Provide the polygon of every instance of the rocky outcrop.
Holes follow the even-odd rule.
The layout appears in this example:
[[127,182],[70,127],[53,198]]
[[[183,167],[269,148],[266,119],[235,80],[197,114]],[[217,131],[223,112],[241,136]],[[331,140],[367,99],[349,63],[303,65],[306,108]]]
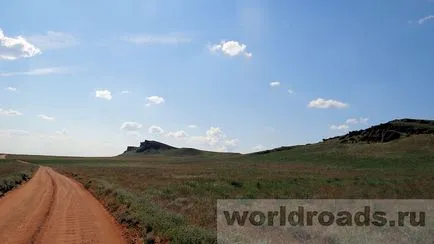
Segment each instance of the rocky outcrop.
[[126,152],[136,151],[138,148],[139,147],[132,146],[128,146]]
[[141,142],[139,147],[132,146],[128,146],[126,152],[125,150],[124,154],[133,154],[138,153],[136,154],[143,153],[159,153],[163,151],[174,150],[172,149],[177,149],[177,148],[166,144],[155,141],[150,140],[146,140],[143,142]]
[[400,119],[377,125],[364,130],[352,131],[345,135],[326,139],[323,141],[337,140],[341,143],[357,143],[361,142],[372,143],[383,143],[395,140],[400,138],[418,134],[434,134],[434,121],[432,120],[403,119]]

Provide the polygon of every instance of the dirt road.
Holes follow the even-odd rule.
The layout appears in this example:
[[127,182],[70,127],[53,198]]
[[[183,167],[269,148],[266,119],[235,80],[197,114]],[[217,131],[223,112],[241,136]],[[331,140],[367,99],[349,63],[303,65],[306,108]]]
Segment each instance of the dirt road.
[[2,159],[6,159],[6,155],[0,154],[0,161]]
[[47,244],[56,243],[125,243],[121,230],[114,219],[92,195],[79,184],[47,167],[41,167],[30,181],[19,188],[7,194],[4,198],[0,199],[0,243],[42,243]]

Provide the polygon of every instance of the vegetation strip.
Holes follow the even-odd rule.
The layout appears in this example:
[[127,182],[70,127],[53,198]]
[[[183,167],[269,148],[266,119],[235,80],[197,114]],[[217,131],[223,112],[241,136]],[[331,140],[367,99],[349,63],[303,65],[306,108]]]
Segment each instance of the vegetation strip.
[[83,184],[96,198],[100,200],[120,224],[128,227],[130,236],[135,240],[139,239],[144,240],[148,243],[165,243],[169,242],[178,243],[216,243],[216,236],[214,231],[189,224],[186,218],[181,215],[162,208],[145,196],[138,196],[137,194],[115,186],[109,182],[99,179],[91,179],[87,180],[76,174],[72,174],[68,172],[62,171],[61,172],[72,177]]
[[9,159],[5,159],[0,161],[0,197],[1,197],[8,192],[12,190],[19,185],[24,183],[28,181],[33,175],[37,171],[38,166],[30,164],[26,164]]

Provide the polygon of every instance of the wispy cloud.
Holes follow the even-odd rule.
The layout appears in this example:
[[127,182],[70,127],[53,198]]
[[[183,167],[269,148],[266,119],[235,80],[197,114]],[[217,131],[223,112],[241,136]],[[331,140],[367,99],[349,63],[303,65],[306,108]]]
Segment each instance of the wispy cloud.
[[346,120],[346,124],[357,124],[358,122],[358,120],[354,118],[350,118]]
[[62,129],[60,130],[55,132],[55,135],[50,136],[49,139],[68,139],[69,137],[69,133],[66,129]]
[[325,109],[334,108],[341,109],[346,108],[350,105],[347,104],[336,100],[330,99],[327,100],[322,98],[317,98],[317,99],[310,101],[308,105],[309,108],[314,108]]
[[36,117],[38,117],[44,120],[50,121],[54,121],[55,119],[56,118],[52,117],[42,114],[41,114]]
[[30,135],[30,132],[25,130],[15,129],[0,129],[0,136],[10,137],[13,136],[25,136]]
[[5,60],[15,60],[21,58],[29,58],[42,53],[41,50],[36,47],[22,36],[10,37],[6,37],[2,29],[0,29],[0,60],[4,59]]
[[197,125],[193,124],[191,124],[187,126],[189,127],[187,128],[193,129],[197,128]]
[[67,48],[75,46],[79,44],[79,42],[72,34],[68,33],[51,31],[47,31],[45,34],[41,34],[28,36],[25,38],[28,40],[39,48],[43,50],[54,49],[58,49]]
[[128,90],[124,90],[120,92],[122,93],[120,94],[128,94],[132,92]]
[[426,16],[418,20],[418,24],[423,24],[427,21],[432,20],[434,20],[434,15],[428,15],[430,16]]
[[211,53],[216,53],[221,52],[226,55],[231,57],[240,55],[244,55],[245,57],[249,58],[253,57],[251,52],[247,52],[247,45],[241,43],[237,41],[229,40],[231,41],[224,41],[224,40],[217,44],[209,45],[208,48]]
[[12,109],[4,109],[0,108],[0,116],[19,116],[24,115],[20,112]]
[[192,41],[192,39],[188,37],[186,37],[182,35],[177,34],[157,35],[141,34],[138,34],[134,35],[122,36],[121,39],[122,40],[126,42],[138,45],[153,45],[157,44],[162,45],[175,45],[179,44],[188,43]]
[[368,122],[369,118],[365,118],[361,117],[359,120],[359,123],[366,124]]
[[70,70],[69,68],[65,67],[49,67],[47,68],[41,68],[33,69],[28,71],[16,72],[6,72],[0,73],[0,76],[4,77],[17,76],[39,76],[55,74],[64,74],[69,72]]
[[364,117],[362,117],[358,119],[356,118],[350,118],[346,120],[346,124],[365,124],[367,123],[369,119]]

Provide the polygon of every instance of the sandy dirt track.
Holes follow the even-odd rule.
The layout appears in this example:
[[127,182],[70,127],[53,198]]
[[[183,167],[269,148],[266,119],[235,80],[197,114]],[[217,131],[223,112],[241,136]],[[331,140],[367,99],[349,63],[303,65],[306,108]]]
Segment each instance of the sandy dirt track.
[[0,161],[2,159],[6,159],[6,155],[0,154]]
[[34,177],[27,183],[6,195],[4,198],[0,199],[0,243],[39,243],[43,244],[66,243],[125,243],[121,230],[114,219],[92,195],[78,183],[65,176],[62,175],[47,167],[40,167]]

